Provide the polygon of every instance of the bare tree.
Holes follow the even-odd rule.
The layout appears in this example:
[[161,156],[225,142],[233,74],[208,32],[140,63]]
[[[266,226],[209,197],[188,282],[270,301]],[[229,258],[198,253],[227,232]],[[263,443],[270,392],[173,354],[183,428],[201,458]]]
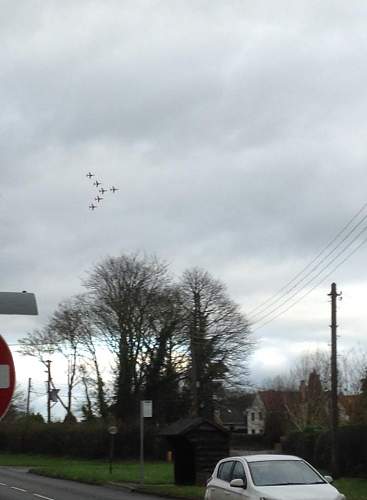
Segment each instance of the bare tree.
[[[48,363],[49,358],[59,350],[58,340],[48,325],[41,329],[37,329],[30,333],[24,338],[19,340],[20,347],[18,352],[19,352],[23,355],[33,357],[39,360],[44,366],[50,370],[50,380],[52,389],[56,389],[51,374],[51,369]],[[58,399],[67,413],[69,408],[58,394]]]
[[239,380],[247,374],[247,359],[253,348],[253,342],[250,336],[250,325],[246,318],[241,312],[238,305],[233,302],[229,297],[225,287],[221,282],[215,279],[202,269],[194,268],[184,272],[180,285],[184,315],[184,326],[183,331],[189,345],[192,407],[192,414],[204,413],[211,417],[213,410],[213,401],[214,381],[219,379],[230,383]]
[[365,372],[367,365],[367,352],[363,347],[356,348],[355,347],[343,352],[339,356],[339,361],[338,365],[339,369],[339,374],[340,384],[339,382],[340,391],[346,394],[356,394],[361,393],[363,381],[365,377]]
[[166,265],[160,262],[156,258],[140,257],[136,255],[123,255],[116,258],[108,258],[93,269],[84,283],[88,291],[88,298],[93,321],[110,350],[115,358],[116,377],[115,382],[115,410],[116,416],[126,419],[135,415],[137,410],[137,397],[143,391],[147,366],[152,362],[152,346],[157,338],[157,318],[160,310],[158,306],[169,283]]
[[[291,421],[295,427],[301,430],[309,426],[316,426],[327,427],[329,419],[330,396],[331,362],[330,352],[323,350],[304,352],[296,362],[290,368],[288,374],[279,375],[266,381],[266,387],[293,397],[284,397],[284,406]],[[338,366],[339,394],[357,395],[361,392],[367,359],[366,353],[362,350],[351,349],[339,355]]]
[[66,358],[67,362],[67,390],[66,419],[72,418],[72,402],[73,390],[79,382],[78,377],[79,358],[82,344],[81,339],[82,332],[81,327],[82,321],[81,312],[77,304],[72,300],[68,300],[60,304],[49,322],[48,328],[50,332],[54,337],[56,350]]

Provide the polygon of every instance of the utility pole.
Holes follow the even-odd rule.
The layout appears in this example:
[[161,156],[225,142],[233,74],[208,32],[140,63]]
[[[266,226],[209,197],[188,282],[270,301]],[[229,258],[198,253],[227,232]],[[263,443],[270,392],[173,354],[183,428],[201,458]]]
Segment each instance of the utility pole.
[[339,461],[338,438],[338,425],[339,421],[338,400],[338,380],[337,357],[337,310],[336,303],[337,297],[341,297],[341,293],[337,293],[336,284],[332,282],[331,287],[331,291],[329,295],[331,298],[331,374],[331,418],[330,422],[331,426],[331,459],[332,471],[335,478],[337,478],[339,474]]
[[26,408],[26,415],[28,416],[30,412],[30,401],[31,387],[31,383],[32,379],[30,377],[28,380],[27,401]]
[[194,295],[194,300],[193,323],[191,326],[190,338],[191,356],[191,416],[196,417],[199,415],[199,405],[198,390],[200,386],[198,375],[198,351],[200,347],[199,344],[199,329],[198,324],[199,320],[198,315],[199,317],[200,299],[198,294],[195,290]]
[[51,361],[47,359],[46,363],[47,369],[46,374],[47,372],[47,421],[48,425],[51,421]]

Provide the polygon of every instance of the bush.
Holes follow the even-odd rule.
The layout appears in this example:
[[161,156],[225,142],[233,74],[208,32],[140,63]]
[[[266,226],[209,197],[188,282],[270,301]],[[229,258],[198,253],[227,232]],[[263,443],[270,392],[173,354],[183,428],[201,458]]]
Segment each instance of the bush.
[[359,426],[348,426],[340,428],[339,433],[339,452],[341,472],[359,476],[367,477],[367,426],[357,425]]
[[[367,477],[367,426],[358,425],[360,426],[346,426],[339,428],[338,432],[339,452],[339,463],[340,473],[344,475],[355,475]],[[308,432],[298,432],[288,435],[284,442],[283,451],[297,455],[309,461],[316,466],[322,469],[329,469],[331,464],[331,435],[329,431],[310,431]]]
[[324,469],[330,469],[331,463],[331,434],[329,431],[325,431],[320,433],[317,438],[315,442],[314,450],[313,455],[313,463],[318,467]]
[[[23,422],[3,424],[0,428],[0,450],[15,453],[35,453],[93,459],[108,457],[111,439],[105,424],[101,422],[69,424],[65,423],[56,423],[46,424],[38,422]],[[138,459],[140,449],[140,434],[138,425],[121,430],[115,437],[115,457],[123,459]],[[155,459],[164,457],[164,448],[154,430],[147,427],[144,435],[145,453],[147,459]]]
[[287,453],[293,454],[301,457],[310,462],[315,463],[314,451],[315,449],[315,444],[320,435],[320,431],[310,429],[304,432],[294,432],[288,435],[283,442],[283,450]]

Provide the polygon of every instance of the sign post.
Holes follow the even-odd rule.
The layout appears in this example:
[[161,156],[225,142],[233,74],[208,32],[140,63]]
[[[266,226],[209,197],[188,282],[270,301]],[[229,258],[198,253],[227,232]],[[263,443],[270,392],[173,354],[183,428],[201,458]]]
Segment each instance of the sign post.
[[143,485],[144,483],[144,418],[152,418],[152,400],[141,400],[140,403],[140,484]]
[[118,430],[117,426],[111,425],[108,429],[108,431],[110,435],[110,441],[109,460],[109,473],[112,474],[112,467],[114,455],[114,447],[115,435],[117,434]]

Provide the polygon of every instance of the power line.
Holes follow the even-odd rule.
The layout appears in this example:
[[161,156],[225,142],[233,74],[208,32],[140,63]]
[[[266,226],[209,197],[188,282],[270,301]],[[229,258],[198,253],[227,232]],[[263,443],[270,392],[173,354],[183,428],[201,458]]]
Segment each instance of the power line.
[[313,282],[340,257],[353,245],[367,229],[366,225],[352,240],[339,251],[335,257],[334,257],[324,266],[321,269],[316,275],[312,277],[298,290],[294,292],[291,296],[284,300],[277,306],[265,314],[262,315],[259,320],[253,322],[253,324],[259,323],[275,312],[280,308],[287,303],[294,297],[300,293],[309,285]]
[[[261,317],[263,313],[273,305],[280,301],[283,297],[287,295],[301,283],[311,274],[317,270],[323,262],[337,250],[343,242],[349,238],[367,218],[367,214],[353,227],[341,241],[335,245],[331,251],[320,260],[320,258],[340,237],[367,207],[367,201],[338,233],[308,264],[289,281],[274,294],[254,308],[248,312],[248,316]],[[305,276],[299,280],[296,284],[291,287],[289,286],[305,273]],[[311,270],[306,273],[307,270],[317,261],[320,261],[314,266],[313,266]]]
[[[362,220],[349,231],[345,237],[312,268],[304,277],[299,280],[290,288],[278,298],[272,302],[255,316],[260,316],[260,322],[263,316],[262,313],[278,302],[284,297],[288,295],[289,293],[295,289],[311,275],[318,270],[318,269],[330,256],[334,254],[337,249],[346,241],[363,222],[367,219],[367,215],[365,215]],[[345,246],[341,253],[348,249],[363,233],[367,229],[367,225],[356,237],[352,239],[352,241]],[[335,258],[329,261],[329,262],[323,269],[334,262]],[[253,323],[257,323],[256,319]],[[337,256],[341,255],[339,253]],[[302,286],[300,292],[303,288]]]
[[262,328],[287,312],[293,307],[297,304],[323,283],[342,265],[356,252],[365,244],[367,243],[367,238],[366,238],[356,247],[342,260],[334,267],[331,270],[327,275],[323,276],[321,280],[309,290],[304,294],[285,309],[281,311],[267,321],[261,324],[256,328],[252,331],[256,331]]

